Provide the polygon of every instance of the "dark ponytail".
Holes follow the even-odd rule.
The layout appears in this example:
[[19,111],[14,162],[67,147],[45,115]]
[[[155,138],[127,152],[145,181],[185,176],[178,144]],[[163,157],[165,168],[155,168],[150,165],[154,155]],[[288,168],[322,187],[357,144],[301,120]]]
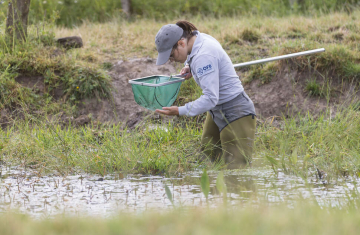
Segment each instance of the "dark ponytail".
[[[187,21],[183,20],[184,21],[179,21],[175,24],[177,25],[183,29],[183,34],[181,38],[186,38],[188,40],[194,36],[195,36],[194,30],[195,32],[197,29],[193,24]],[[176,49],[178,45],[178,43],[176,43],[173,48]]]
[[182,37],[183,38],[189,39],[194,36],[193,30],[194,31],[198,29],[191,23],[187,21],[183,20],[184,21],[179,21],[175,24],[177,25],[183,29],[184,31]]

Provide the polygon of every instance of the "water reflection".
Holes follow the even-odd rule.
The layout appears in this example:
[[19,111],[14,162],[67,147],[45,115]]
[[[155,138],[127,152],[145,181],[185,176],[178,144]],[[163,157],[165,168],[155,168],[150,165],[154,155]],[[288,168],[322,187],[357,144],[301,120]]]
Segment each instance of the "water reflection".
[[[205,198],[201,191],[200,184],[200,179],[202,172],[190,172],[179,177],[167,178],[160,176],[126,175],[116,174],[103,177],[94,175],[74,175],[63,177],[54,175],[42,176],[32,170],[25,170],[20,167],[9,167],[1,166],[0,189],[0,211],[11,209],[17,209],[22,212],[28,213],[36,217],[49,216],[61,213],[67,213],[79,215],[108,216],[123,211],[134,211],[139,212],[150,209],[162,209],[171,208],[172,206],[165,193],[165,184],[169,187],[173,195],[175,206],[201,206],[206,204]],[[354,190],[359,190],[358,179],[341,179],[335,184],[329,184],[325,185],[315,179],[310,180],[311,190],[301,178],[280,173],[276,177],[268,167],[258,167],[256,168],[225,172],[225,178],[228,194],[228,204],[237,204],[243,202],[265,200],[270,203],[288,202],[290,206],[293,200],[299,198],[313,198],[320,204],[329,202],[336,206],[341,206],[338,199],[344,199],[349,200],[349,195],[354,196]],[[214,207],[222,203],[223,198],[215,188],[217,172],[209,172],[211,187],[209,198],[209,205]]]

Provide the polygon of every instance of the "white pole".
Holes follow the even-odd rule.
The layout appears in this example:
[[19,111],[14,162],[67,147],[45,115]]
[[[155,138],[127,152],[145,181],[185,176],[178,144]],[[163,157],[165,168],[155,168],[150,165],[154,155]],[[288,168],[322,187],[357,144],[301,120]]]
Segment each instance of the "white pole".
[[323,48],[319,48],[321,49],[318,49],[306,51],[295,53],[279,56],[263,59],[247,62],[236,64],[233,65],[235,68],[247,66],[252,65],[269,62],[278,60],[291,58],[294,57],[306,55],[323,52],[326,50]]

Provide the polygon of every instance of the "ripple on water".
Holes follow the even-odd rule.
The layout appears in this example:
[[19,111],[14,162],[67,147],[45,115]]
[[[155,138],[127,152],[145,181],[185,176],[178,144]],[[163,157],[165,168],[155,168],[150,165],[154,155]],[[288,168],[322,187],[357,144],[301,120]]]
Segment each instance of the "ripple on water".
[[[105,216],[116,214],[120,211],[139,212],[149,209],[162,209],[173,208],[172,204],[168,199],[165,192],[165,183],[169,187],[173,195],[175,205],[187,206],[192,207],[205,205],[206,200],[201,191],[200,184],[201,172],[189,172],[181,177],[171,178],[166,178],[162,176],[156,176],[128,175],[120,180],[118,174],[103,177],[87,174],[62,177],[58,176],[47,176],[39,177],[36,171],[29,170],[25,171],[20,167],[7,167],[1,166],[0,189],[0,211],[11,209],[16,209],[22,212],[27,213],[35,217],[44,216],[50,216],[62,213],[66,213],[78,215]],[[339,200],[351,194],[351,190],[360,189],[357,185],[359,180],[352,179],[339,181],[336,185],[329,184],[325,185],[312,180],[313,187],[309,188],[303,179],[298,177],[286,175],[280,172],[276,178],[270,169],[265,167],[226,172],[225,177],[228,193],[228,204],[236,204],[240,202],[264,200],[271,203],[278,203],[284,201],[289,203],[298,198],[312,198],[317,200],[320,205],[328,202],[339,207]],[[209,172],[211,187],[209,198],[209,206],[215,206],[222,202],[222,196],[217,193],[215,186],[217,172]]]

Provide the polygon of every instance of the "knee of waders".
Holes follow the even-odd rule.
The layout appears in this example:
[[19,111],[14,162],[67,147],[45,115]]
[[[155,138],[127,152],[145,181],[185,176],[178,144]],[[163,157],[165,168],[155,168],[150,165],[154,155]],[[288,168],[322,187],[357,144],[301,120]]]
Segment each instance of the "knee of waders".
[[239,119],[231,123],[221,131],[221,140],[223,152],[224,152],[223,157],[229,169],[234,169],[249,164],[251,161],[251,157],[253,150],[254,139],[255,131],[254,124],[255,120],[251,116],[247,116]]
[[215,139],[216,138],[208,137],[204,137],[201,141],[201,149],[204,154],[212,161],[217,161],[220,159],[221,155],[222,154],[220,141]]
[[246,166],[250,161],[251,156],[249,157],[241,147],[236,145],[230,146],[232,147],[227,146],[227,148],[223,150],[223,154],[222,157],[224,160],[226,164],[228,169],[237,169]]

